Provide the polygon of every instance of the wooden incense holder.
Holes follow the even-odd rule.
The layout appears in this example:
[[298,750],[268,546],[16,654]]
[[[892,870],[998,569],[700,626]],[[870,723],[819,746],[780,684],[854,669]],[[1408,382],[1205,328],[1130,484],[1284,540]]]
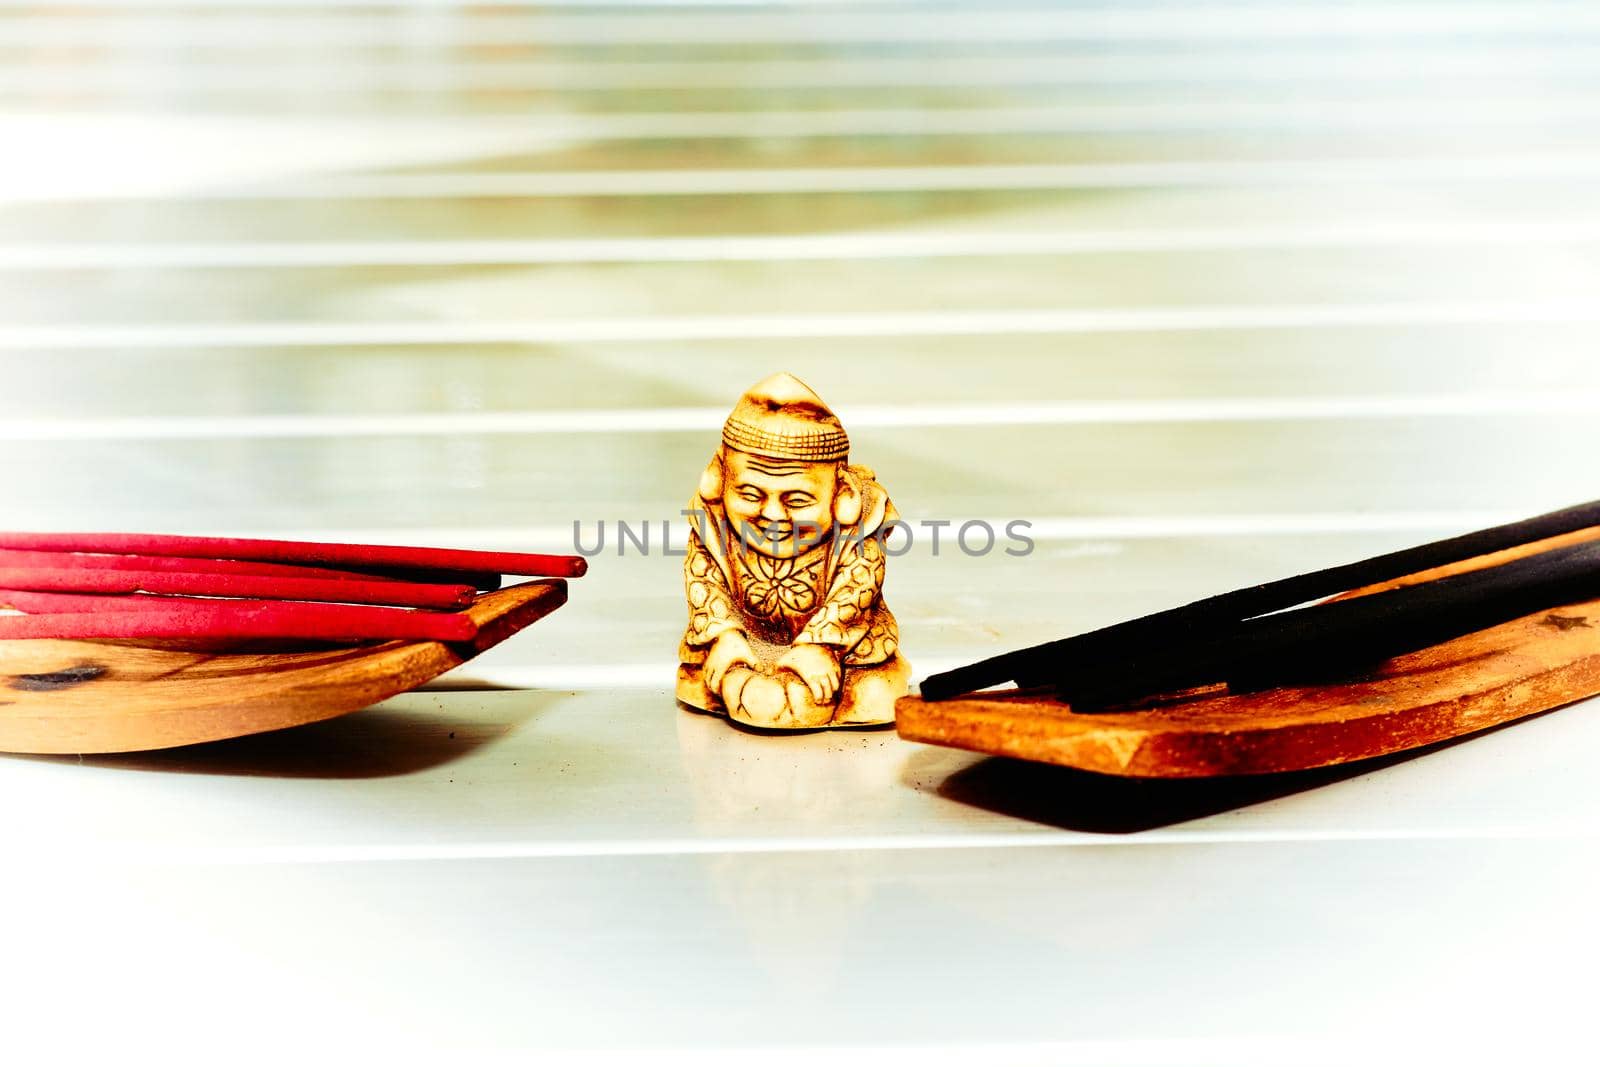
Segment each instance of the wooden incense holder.
[[265,652],[257,645],[181,647],[168,642],[45,640],[0,642],[0,751],[20,753],[99,753],[153,750],[252,734],[338,717],[417,687],[502,642],[560,607],[567,599],[566,581],[550,578],[479,595],[465,611],[479,626],[477,637],[467,642],[393,641],[363,645]]
[[[1078,714],[1046,689],[989,692],[941,702],[905,697],[897,704],[897,730],[907,739],[1130,777],[1175,778],[1273,773],[1327,766],[1395,753],[1470,734],[1600,694],[1600,599],[1536,613],[1390,660],[1366,677],[1336,684],[1287,687],[1233,694],[1221,686],[1149,701],[1127,709]],[[1525,555],[1550,544],[1542,542],[1345,594],[1352,597],[1411,582],[1474,570]]]

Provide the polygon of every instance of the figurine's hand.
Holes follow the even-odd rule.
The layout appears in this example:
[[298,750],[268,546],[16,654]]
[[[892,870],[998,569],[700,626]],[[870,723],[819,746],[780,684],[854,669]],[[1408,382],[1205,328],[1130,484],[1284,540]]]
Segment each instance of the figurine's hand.
[[830,705],[837,695],[841,684],[841,666],[839,656],[824,646],[809,644],[799,644],[792,647],[778,660],[777,667],[779,671],[786,670],[796,675],[806,686],[815,702],[820,705]]
[[720,693],[728,671],[738,665],[754,668],[759,661],[744,634],[736,630],[729,630],[720,635],[712,645],[704,667],[707,688],[713,693]]

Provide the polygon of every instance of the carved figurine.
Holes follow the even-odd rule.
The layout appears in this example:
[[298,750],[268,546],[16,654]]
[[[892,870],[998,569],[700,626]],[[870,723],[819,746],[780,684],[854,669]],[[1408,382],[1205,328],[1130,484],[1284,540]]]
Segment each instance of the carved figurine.
[[685,572],[689,624],[681,646],[676,695],[685,704],[755,726],[785,730],[893,722],[895,700],[907,692],[911,667],[899,654],[898,625],[881,595],[886,567],[884,527],[899,517],[871,468],[848,462],[849,440],[838,418],[810,388],[790,374],[777,374],[756,384],[741,398],[724,425],[721,446],[703,474],[691,505]]

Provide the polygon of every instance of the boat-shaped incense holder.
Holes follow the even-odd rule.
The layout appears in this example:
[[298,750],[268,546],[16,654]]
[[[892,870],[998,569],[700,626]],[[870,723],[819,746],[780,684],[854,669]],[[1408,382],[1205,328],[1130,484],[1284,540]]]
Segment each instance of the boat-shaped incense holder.
[[[986,691],[939,702],[908,696],[897,704],[897,730],[906,739],[1120,776],[1146,778],[1188,778],[1297,771],[1384,756],[1466,736],[1600,694],[1600,599],[1537,612],[1388,660],[1369,673],[1328,684],[1298,685],[1236,693],[1220,686],[1155,697],[1126,707],[1076,712],[1049,688]],[[1411,577],[1415,581],[1468,570],[1521,552],[1483,558]]]
[[478,594],[464,612],[478,625],[476,638],[461,642],[395,640],[350,645],[310,644],[288,648],[259,642],[193,641],[26,640],[0,641],[0,751],[17,753],[80,754],[154,750],[259,733],[338,717],[416,688],[502,642],[559,608],[567,600],[567,581],[546,578]]

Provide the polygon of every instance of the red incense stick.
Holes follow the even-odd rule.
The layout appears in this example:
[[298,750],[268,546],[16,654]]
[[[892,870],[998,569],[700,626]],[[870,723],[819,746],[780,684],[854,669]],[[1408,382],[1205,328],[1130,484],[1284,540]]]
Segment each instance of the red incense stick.
[[467,606],[475,596],[470,586],[432,585],[381,580],[325,580],[267,577],[246,575],[52,569],[0,568],[0,588],[45,592],[120,594],[144,593],[399,606],[450,610]]
[[471,585],[480,590],[492,590],[501,587],[501,575],[497,572],[445,571],[396,568],[345,570],[264,562],[196,557],[111,554],[0,549],[0,567],[161,571],[311,578],[330,580],[395,580],[431,584]]
[[85,533],[0,533],[0,548],[60,552],[97,552],[210,558],[327,566],[355,569],[389,568],[565,577],[580,577],[587,571],[587,561],[579,556],[461,550],[397,546],[347,545],[290,541],[166,535]]
[[[391,639],[457,642],[473,639],[478,626],[466,615],[403,611],[383,608],[287,603],[258,604],[241,610],[232,602],[187,602],[127,611],[97,611],[87,614],[44,614],[0,617],[0,639],[283,639],[346,642]],[[10,602],[16,594],[0,593],[0,598]]]
[[396,580],[363,573],[323,568],[236,560],[140,555],[94,554],[0,549],[0,569],[55,569],[229,574],[263,577],[298,578],[337,581],[352,580]]
[[183,636],[206,637],[230,637],[233,624],[240,618],[254,617],[312,623],[326,632],[344,632],[364,638],[405,638],[451,641],[466,640],[476,635],[477,626],[466,614],[431,612],[381,606],[323,604],[261,600],[226,600],[144,595],[106,596],[36,592],[0,589],[0,603],[33,615],[145,615],[166,625],[188,624],[194,629]]
[[79,614],[103,611],[118,613],[192,605],[233,611],[269,607],[314,609],[326,612],[350,611],[350,618],[360,618],[364,612],[376,619],[396,614],[414,613],[424,609],[379,605],[357,605],[259,599],[192,597],[141,593],[123,594],[65,593],[0,589],[0,604],[33,614]]

